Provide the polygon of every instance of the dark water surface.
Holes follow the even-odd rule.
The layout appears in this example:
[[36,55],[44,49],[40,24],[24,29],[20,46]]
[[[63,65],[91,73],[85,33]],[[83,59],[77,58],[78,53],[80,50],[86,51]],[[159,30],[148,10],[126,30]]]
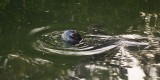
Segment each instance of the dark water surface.
[[[160,17],[160,0],[119,0],[115,1],[111,0],[1,0],[0,3],[0,80],[159,80],[160,78]],[[61,42],[61,35],[65,29],[74,29],[80,32],[84,41],[84,42],[78,45],[74,46],[67,45]]]

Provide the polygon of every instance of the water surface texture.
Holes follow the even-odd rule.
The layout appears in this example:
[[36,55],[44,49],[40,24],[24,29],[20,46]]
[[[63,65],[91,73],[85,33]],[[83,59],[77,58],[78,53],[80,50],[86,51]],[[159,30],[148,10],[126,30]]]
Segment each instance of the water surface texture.
[[[160,17],[160,0],[119,0],[115,1],[111,0],[47,0],[1,0],[0,3],[0,80],[159,80],[160,78]],[[76,45],[69,45],[63,42],[61,38],[61,34],[67,29],[71,29],[76,30],[82,35],[83,41]]]

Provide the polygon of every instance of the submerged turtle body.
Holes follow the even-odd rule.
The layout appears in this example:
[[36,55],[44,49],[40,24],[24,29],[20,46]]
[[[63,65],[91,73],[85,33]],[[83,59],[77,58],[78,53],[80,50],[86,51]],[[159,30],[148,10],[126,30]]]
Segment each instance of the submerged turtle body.
[[63,41],[69,44],[74,45],[79,43],[82,39],[79,33],[75,30],[65,30],[61,36]]

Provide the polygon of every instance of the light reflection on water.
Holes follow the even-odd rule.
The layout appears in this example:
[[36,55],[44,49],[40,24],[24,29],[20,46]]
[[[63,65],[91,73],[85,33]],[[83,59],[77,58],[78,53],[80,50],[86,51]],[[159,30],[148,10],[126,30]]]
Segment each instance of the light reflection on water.
[[[159,58],[160,47],[160,41],[159,37],[154,34],[159,35],[159,25],[158,21],[159,19],[159,15],[155,13],[148,13],[140,12],[140,17],[141,19],[138,29],[131,29],[136,26],[131,26],[128,30],[128,32],[143,32],[143,36],[135,34],[123,35],[113,35],[115,36],[89,34],[83,31],[80,31],[83,37],[85,42],[77,46],[69,46],[60,41],[60,36],[63,31],[57,31],[51,28],[53,26],[46,26],[32,29],[25,38],[32,38],[30,42],[25,43],[28,44],[32,51],[35,51],[36,56],[31,56],[25,53],[28,49],[23,50],[19,53],[15,53],[11,51],[8,55],[4,56],[0,56],[0,62],[4,64],[0,64],[0,79],[5,80],[20,80],[24,79],[39,80],[40,78],[43,80],[51,80],[55,79],[56,80],[155,80],[160,79],[159,69],[160,69],[159,61],[155,59]],[[76,13],[71,16],[71,21],[75,23],[77,15],[79,20],[79,23],[83,23],[83,18],[80,18]],[[93,12],[93,15],[100,19],[105,16],[99,16]],[[85,21],[91,21],[93,17],[87,17]],[[49,10],[45,10],[46,13],[53,12]],[[116,9],[115,11],[115,15],[118,16]],[[27,22],[28,26],[33,23]],[[49,53],[49,57],[44,57]],[[57,23],[56,19],[52,22]],[[81,3],[77,3],[77,5],[82,5]],[[79,13],[80,11],[78,8],[77,10]],[[51,58],[57,58],[55,59],[48,59]],[[22,20],[17,20],[20,22]],[[0,32],[1,34],[1,27]],[[26,52],[29,53],[33,52]],[[116,26],[119,27],[119,25]],[[17,43],[19,42],[14,42]]]
[[[143,36],[137,35],[136,34],[122,35],[109,36],[103,35],[98,35],[86,34],[86,32],[80,31],[83,35],[84,41],[87,43],[83,43],[78,46],[66,46],[62,41],[61,43],[60,37],[63,31],[56,31],[49,33],[45,33],[41,34],[38,36],[36,34],[37,39],[37,40],[33,41],[31,46],[37,50],[41,52],[52,54],[56,54],[67,55],[78,56],[91,55],[91,59],[82,61],[81,60],[77,63],[71,68],[65,69],[61,71],[60,72],[60,77],[55,78],[55,79],[60,80],[72,79],[77,80],[81,80],[79,79],[86,80],[104,80],[102,79],[110,80],[114,80],[112,79],[119,80],[124,80],[122,79],[129,80],[143,80],[148,79],[155,80],[159,78],[158,69],[159,69],[159,65],[154,62],[153,63],[154,55],[152,57],[150,51],[152,50],[153,52],[159,50],[159,46],[158,48],[159,43],[153,44],[154,40],[159,41],[159,38],[154,37],[152,33],[152,31],[148,25],[148,21],[146,21],[146,19],[150,19],[148,18],[144,18],[146,24],[144,25],[147,29],[143,32],[147,35]],[[35,34],[50,28],[41,27],[43,28],[33,29],[30,34],[35,35]],[[134,48],[138,49],[139,50],[134,50]],[[149,60],[148,62],[144,60]],[[147,14],[146,17],[148,17]],[[110,55],[113,54],[115,55]],[[42,63],[44,62],[39,62]]]
[[[45,75],[47,76],[45,78],[47,79],[48,76],[52,76],[51,75],[46,75],[47,73],[53,74],[52,73],[51,71],[53,70],[54,63],[50,61],[39,58],[32,58],[25,56],[21,55],[9,54],[5,59],[3,63],[3,67],[2,65],[3,68],[2,73],[4,74],[3,76],[8,80],[14,79],[12,80],[21,79],[28,79],[33,78],[32,75]],[[6,77],[9,76],[11,77]],[[48,72],[45,72],[46,71]],[[36,76],[35,77],[36,79]]]

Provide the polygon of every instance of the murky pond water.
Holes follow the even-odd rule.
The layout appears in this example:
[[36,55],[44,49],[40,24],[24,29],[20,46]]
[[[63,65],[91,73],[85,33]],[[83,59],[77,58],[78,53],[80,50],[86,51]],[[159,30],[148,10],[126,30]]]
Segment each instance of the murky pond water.
[[[38,1],[28,0],[29,1],[23,0],[3,0],[0,3],[0,80],[159,80],[160,78],[160,20],[160,11],[159,7],[160,1],[156,0],[149,1],[147,0],[122,0],[117,1],[107,0],[103,0],[99,1],[93,0],[80,0],[82,1],[74,0],[67,1],[63,0],[62,1],[56,0],[42,0]],[[61,39],[61,35],[63,31],[68,29],[73,29],[78,31],[82,35],[83,40],[80,44],[74,45],[68,45],[64,43]]]

